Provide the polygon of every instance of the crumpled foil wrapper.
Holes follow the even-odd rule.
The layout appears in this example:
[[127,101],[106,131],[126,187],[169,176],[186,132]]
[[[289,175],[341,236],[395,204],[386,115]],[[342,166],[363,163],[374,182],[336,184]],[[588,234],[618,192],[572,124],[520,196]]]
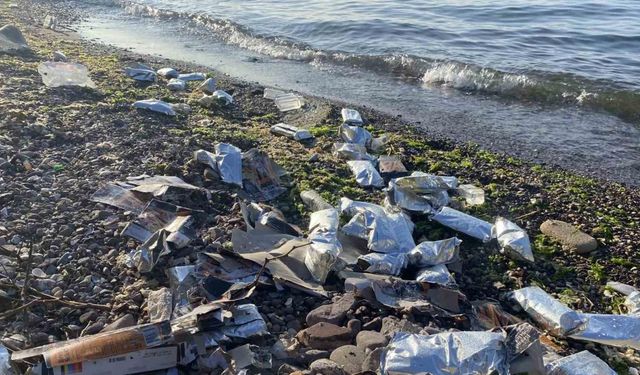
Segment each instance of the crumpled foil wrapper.
[[454,287],[456,284],[455,278],[451,274],[445,264],[440,264],[438,265],[429,267],[421,269],[418,273],[416,277],[416,281],[421,282],[425,282],[429,283],[438,284],[449,287]]
[[398,253],[391,253],[387,254],[379,253],[369,253],[359,257],[357,261],[358,266],[366,272],[390,275],[398,276],[407,265],[407,258],[406,254]]
[[587,321],[585,328],[582,330],[569,336],[570,338],[578,340],[595,342],[607,345],[619,347],[630,347],[640,351],[640,317],[628,315],[598,314],[579,314],[583,319]]
[[502,217],[498,217],[495,222],[492,233],[493,237],[497,238],[499,244],[508,254],[521,260],[525,260],[530,262],[534,262],[534,258],[527,232],[514,223]]
[[578,353],[565,357],[559,359],[546,366],[547,375],[616,375],[616,372],[609,367],[606,363],[596,356],[586,350]]
[[462,241],[456,237],[453,237],[448,239],[436,241],[426,241],[419,244],[409,252],[409,263],[414,266],[421,267],[426,267],[449,263],[456,261],[459,255],[459,247]]
[[384,181],[375,167],[371,161],[367,160],[350,160],[346,162],[354,175],[357,182],[360,186],[367,187],[373,186],[374,187],[384,187]]
[[431,220],[480,240],[484,242],[489,242],[492,237],[492,229],[493,225],[485,221],[451,208],[447,207],[443,207],[441,210],[431,217]]
[[560,302],[548,294],[543,290],[536,286],[530,286],[512,292],[511,297],[520,304],[523,309],[532,317],[532,319],[555,335],[563,337],[580,331],[585,328],[586,319],[578,313]]
[[426,374],[435,375],[497,374],[504,375],[508,374],[508,365],[506,361],[506,352],[503,334],[490,332],[449,332],[426,336],[401,332],[396,334],[388,345],[381,360],[381,370],[383,374],[392,375]]
[[315,280],[320,283],[324,283],[329,272],[336,261],[342,249],[341,245],[337,237],[339,222],[339,215],[336,209],[331,208],[314,212],[311,215],[309,227],[310,232],[308,238],[312,243],[305,257],[304,263]]

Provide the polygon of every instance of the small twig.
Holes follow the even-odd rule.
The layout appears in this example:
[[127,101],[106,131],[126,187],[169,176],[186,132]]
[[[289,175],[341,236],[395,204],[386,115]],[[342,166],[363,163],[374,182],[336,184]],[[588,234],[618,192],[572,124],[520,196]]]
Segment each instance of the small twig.
[[537,210],[532,212],[531,212],[520,216],[515,218],[516,221],[523,219],[536,214],[540,212],[541,211]]
[[[29,241],[29,251],[27,260],[27,264],[25,270],[25,277],[24,282],[21,293],[22,300],[23,306],[27,305],[27,290],[29,287],[30,276],[31,272],[31,268],[33,249],[33,241]],[[27,319],[26,308],[23,316],[25,325],[27,320]]]
[[5,313],[0,314],[0,320],[2,320],[12,316],[22,311],[27,309],[33,305],[47,302],[44,300],[33,300],[20,306],[14,309],[3,312]]
[[[79,308],[90,308],[102,310],[109,311],[111,310],[111,306],[107,305],[95,304],[87,302],[75,301],[70,300],[62,299],[40,291],[34,288],[29,287],[28,291],[32,296],[46,299],[51,300],[48,302],[53,302],[58,303],[72,307]],[[20,288],[18,286],[4,283],[0,283],[0,287],[12,287],[18,289]]]

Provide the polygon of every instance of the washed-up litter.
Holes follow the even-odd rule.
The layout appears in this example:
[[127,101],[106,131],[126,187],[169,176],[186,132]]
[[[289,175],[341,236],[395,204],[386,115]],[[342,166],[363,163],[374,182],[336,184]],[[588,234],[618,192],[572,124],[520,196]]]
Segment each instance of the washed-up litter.
[[150,194],[154,197],[159,198],[163,198],[170,192],[174,190],[185,191],[183,190],[192,191],[200,191],[201,189],[193,185],[187,183],[178,177],[174,176],[156,176],[140,175],[142,176],[128,177],[126,182],[129,186],[133,186],[130,190],[141,193]]
[[213,78],[208,78],[197,88],[201,91],[207,94],[212,95],[216,90],[217,81]]
[[609,281],[611,282],[607,282],[606,286],[613,289],[618,292],[623,294],[626,296],[624,304],[627,309],[627,315],[640,315],[640,292],[633,286],[617,282],[613,282]]
[[176,78],[171,78],[167,84],[167,88],[173,91],[184,91],[186,88],[186,82]]
[[358,268],[364,272],[383,274],[397,276],[400,274],[407,265],[407,258],[406,254],[398,253],[390,253],[386,254],[380,253],[371,253],[360,256],[357,260]]
[[28,45],[26,40],[20,30],[16,27],[12,25],[4,25],[0,30],[0,51],[16,51],[21,50],[28,49]]
[[367,187],[384,187],[384,181],[375,168],[371,161],[367,160],[348,160],[347,164],[351,170],[355,177],[357,182],[360,186]]
[[456,190],[459,196],[463,197],[468,205],[480,205],[484,204],[485,199],[484,195],[484,191],[480,188],[473,185],[468,184],[464,184],[458,186]]
[[219,175],[222,181],[230,184],[234,184],[242,187],[242,154],[240,149],[230,144],[223,143],[215,144],[215,154],[213,154],[204,150],[199,150],[194,153],[194,159],[201,163],[208,165],[211,168]]
[[149,292],[147,300],[147,305],[149,316],[149,321],[152,323],[160,322],[170,320],[173,310],[173,296],[169,288],[161,288],[157,290]]
[[[210,276],[214,276],[218,279],[226,281],[230,283],[249,283],[254,281],[257,275],[260,270],[260,266],[252,262],[246,260],[235,255],[226,254],[224,255],[216,253],[200,253],[196,268],[196,273],[200,278],[205,279]],[[265,275],[258,280],[263,283],[267,283],[268,279]]]
[[233,103],[233,97],[229,94],[222,90],[216,90],[210,95],[206,95],[202,97],[199,101],[200,104],[205,107],[214,107],[217,105],[228,105]]
[[372,140],[372,136],[370,132],[363,128],[358,126],[351,126],[347,124],[342,124],[339,128],[339,135],[344,142],[358,144],[366,147],[370,144]]
[[67,57],[66,56],[62,51],[57,50],[52,53],[52,60],[55,62],[65,62],[67,61]]
[[10,360],[10,355],[8,351],[4,346],[0,344],[0,374],[3,375],[14,375],[14,373],[9,362]]
[[588,351],[581,351],[581,352],[565,357],[559,359],[546,366],[547,372],[548,375],[616,375],[617,373],[612,369],[602,360]]
[[195,235],[191,231],[191,210],[165,202],[154,199],[152,199],[145,208],[134,221],[128,224],[123,231],[122,234],[133,238],[141,242],[147,241],[153,234],[161,229],[164,229],[171,233],[168,242],[173,242],[178,246],[183,247],[185,242],[189,241],[190,237]]
[[158,70],[157,69],[157,74],[167,79],[176,78],[178,78],[179,74],[179,73],[176,69],[170,68],[162,68]]
[[286,91],[270,88],[264,88],[263,97],[267,99],[273,100],[280,96],[287,94],[287,92]]
[[279,110],[283,112],[289,111],[293,110],[298,109],[304,106],[304,98],[296,94],[290,93],[285,93],[287,94],[280,95],[275,98],[274,101]]
[[437,241],[426,241],[422,242],[409,252],[409,263],[414,266],[421,267],[426,267],[450,263],[458,260],[459,248],[462,241],[455,237]]
[[156,73],[152,70],[142,69],[127,67],[125,69],[125,73],[131,78],[138,81],[149,81],[154,82],[156,79]]
[[58,23],[57,17],[54,16],[50,14],[46,15],[43,21],[43,27],[47,29],[56,30]]
[[161,113],[172,116],[177,115],[172,105],[163,101],[151,99],[136,101],[133,105],[134,108],[143,109]]
[[342,248],[337,236],[339,224],[339,215],[337,210],[333,208],[317,211],[311,214],[308,239],[311,241],[311,246],[305,257],[304,262],[315,281],[323,285],[327,276],[341,252]]
[[248,228],[264,233],[270,232],[275,233],[285,234],[298,237],[302,235],[300,229],[288,223],[281,211],[273,207],[268,206],[255,203],[245,204],[244,202],[240,202],[240,204],[242,215]]
[[141,198],[128,188],[115,184],[107,184],[95,192],[91,197],[92,201],[106,204],[139,214],[143,211],[146,206],[147,202]]
[[358,111],[353,109],[343,108],[341,111],[342,118],[344,123],[352,125],[362,125],[363,123],[362,117]]
[[334,208],[327,202],[321,197],[319,193],[314,190],[305,190],[300,193],[301,199],[304,203],[312,212],[327,209]]
[[275,125],[270,128],[271,133],[281,135],[288,137],[297,141],[302,141],[312,139],[313,135],[306,129],[299,128],[294,126],[282,123],[280,123]]
[[492,229],[493,225],[487,222],[449,207],[442,207],[435,215],[431,216],[431,220],[435,221],[454,230],[458,231],[485,242],[489,242],[492,237]]
[[172,300],[171,317],[175,319],[186,315],[193,310],[190,301],[190,294],[193,294],[193,289],[197,287],[198,283],[195,272],[195,266],[191,265],[179,266],[169,268],[166,272],[171,290]]
[[193,81],[203,81],[206,79],[206,75],[203,73],[186,73],[184,74],[179,74],[177,78],[186,82]]
[[373,161],[377,158],[367,153],[366,146],[355,143],[333,143],[333,155],[342,159],[351,160],[366,160]]
[[341,229],[346,233],[363,233],[363,238],[368,240],[368,247],[370,251],[385,253],[397,252],[402,253],[407,253],[416,246],[412,236],[414,226],[409,217],[400,211],[388,210],[378,205],[364,202],[353,201],[347,198],[341,198],[340,205],[341,213],[352,216],[352,220]]
[[264,348],[255,345],[245,344],[229,351],[228,353],[232,358],[232,367],[237,370],[244,369],[250,366],[263,369],[268,369],[272,367],[272,358],[270,353]]
[[270,159],[266,153],[255,148],[246,151],[242,155],[242,174],[244,190],[252,199],[259,201],[268,201],[277,197],[286,191],[286,188],[281,185],[280,177],[286,174],[279,165]]
[[492,237],[497,238],[498,242],[501,247],[508,255],[521,260],[525,260],[531,262],[535,262],[528,235],[523,229],[505,218],[499,217],[496,220],[492,230]]
[[398,156],[393,156],[383,155],[378,158],[378,168],[380,173],[382,177],[387,178],[396,178],[405,176],[408,172],[406,168]]
[[381,359],[381,370],[383,374],[394,375],[424,374],[439,375],[463,375],[470,374],[487,375],[496,373],[503,375],[508,374],[508,366],[504,341],[505,337],[502,333],[484,332],[454,332],[442,333],[428,336],[401,332],[395,335],[388,345]]
[[75,63],[59,62],[52,62],[51,61],[41,63],[38,67],[38,71],[42,78],[44,84],[48,87],[77,86],[93,88],[97,87],[91,79],[87,68],[83,65]]
[[387,195],[391,204],[410,211],[426,213],[431,213],[436,209],[445,206],[449,203],[449,197],[447,193],[448,185],[440,177],[419,172],[415,172],[410,176],[397,178],[390,181],[387,190]]
[[583,330],[587,321],[584,317],[552,297],[539,287],[533,286],[524,288],[511,292],[512,298],[519,303],[522,308],[526,312],[539,324],[545,329],[558,336],[566,336],[579,331]]
[[439,265],[423,268],[419,270],[416,276],[416,281],[437,284],[449,287],[454,287],[456,284],[455,278],[451,274],[445,264],[439,264]]
[[571,334],[567,337],[577,340],[595,342],[605,345],[620,347],[630,347],[640,351],[640,317],[627,315],[599,314],[581,314],[578,315],[587,322],[584,329]]
[[457,291],[433,284],[423,284],[418,282],[392,278],[387,275],[387,278],[372,281],[371,285],[377,301],[389,307],[400,309],[407,309],[414,308],[419,310],[424,309],[433,315],[437,315],[442,312],[438,308],[454,313],[460,313],[459,301],[460,295]]
[[499,303],[488,301],[474,301],[471,302],[473,314],[472,317],[473,321],[472,324],[479,330],[489,330],[523,323],[522,320],[510,314],[503,310]]

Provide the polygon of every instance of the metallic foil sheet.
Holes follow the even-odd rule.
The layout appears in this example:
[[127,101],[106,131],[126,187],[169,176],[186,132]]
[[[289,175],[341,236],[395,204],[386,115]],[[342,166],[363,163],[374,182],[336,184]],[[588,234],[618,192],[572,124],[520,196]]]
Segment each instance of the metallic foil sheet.
[[436,241],[426,241],[419,244],[409,252],[409,263],[414,266],[421,267],[426,267],[450,263],[456,261],[459,256],[459,247],[462,241],[456,237],[453,237],[448,239]]
[[488,242],[491,240],[492,224],[459,211],[448,207],[444,207],[430,218],[431,220],[480,240],[484,242]]
[[492,236],[496,238],[502,249],[509,255],[518,259],[534,262],[534,258],[527,232],[514,223],[502,217],[498,217],[493,227]]
[[569,336],[570,338],[583,341],[589,341],[617,347],[630,347],[640,351],[640,317],[627,315],[597,314],[580,314],[581,317],[587,321],[586,325],[584,329]]
[[361,117],[360,113],[356,110],[347,108],[343,108],[341,111],[342,118],[344,123],[355,125],[362,125],[363,123],[362,117]]
[[418,273],[416,277],[416,282],[424,282],[442,285],[449,287],[453,287],[456,285],[456,281],[449,271],[445,264],[442,264],[437,265],[421,269]]
[[536,286],[530,286],[512,292],[511,297],[519,303],[524,310],[539,324],[545,329],[556,335],[563,337],[580,331],[585,328],[586,319],[578,313],[560,302],[548,294],[543,290]]
[[339,158],[349,160],[366,160],[373,161],[377,158],[367,153],[366,146],[354,143],[333,143],[333,155]]
[[606,363],[596,356],[587,351],[584,351],[565,357],[559,359],[546,366],[547,371],[547,375],[616,375],[615,371],[609,367]]
[[314,212],[311,214],[308,239],[312,242],[310,249],[305,256],[304,262],[312,276],[316,281],[322,284],[325,282],[327,276],[337,259],[342,249],[341,245],[337,237],[339,225],[339,215],[337,209],[332,208]]
[[449,332],[426,336],[401,332],[396,334],[388,345],[381,359],[381,370],[383,374],[390,375],[428,374],[433,375],[464,375],[471,374],[482,375],[497,374],[504,375],[508,374],[508,366],[506,362],[506,352],[503,334],[490,332]]
[[223,182],[237,185],[241,187],[243,186],[242,182],[243,178],[242,169],[242,154],[240,149],[230,144],[223,143],[215,144],[215,157],[216,169],[219,173]]
[[347,143],[352,143],[359,144],[363,146],[366,146],[370,144],[372,140],[372,135],[365,129],[361,127],[357,126],[351,126],[347,124],[342,124],[339,129],[339,134],[343,141]]
[[280,123],[275,125],[270,128],[270,132],[274,134],[282,135],[297,141],[301,141],[311,139],[314,137],[307,129],[300,128],[290,125],[284,123]]
[[357,182],[360,186],[367,187],[373,186],[374,187],[384,187],[384,181],[378,172],[375,168],[372,162],[367,160],[350,160],[346,162],[354,175]]
[[448,186],[442,178],[420,172],[415,172],[410,176],[397,178],[390,181],[387,190],[389,199],[391,204],[396,205],[406,210],[427,213],[431,213],[436,209],[445,206],[449,203],[449,197],[447,192]]
[[365,272],[398,276],[407,265],[407,258],[405,254],[399,253],[391,253],[387,254],[379,253],[369,253],[359,257],[357,261],[358,266]]

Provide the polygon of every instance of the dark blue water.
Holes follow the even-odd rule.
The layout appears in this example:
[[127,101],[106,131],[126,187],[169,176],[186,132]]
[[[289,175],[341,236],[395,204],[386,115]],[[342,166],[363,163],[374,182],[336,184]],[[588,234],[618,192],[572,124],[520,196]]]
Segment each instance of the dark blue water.
[[85,37],[146,53],[196,62],[249,81],[369,106],[404,118],[433,132],[464,141],[472,141],[493,149],[620,181],[640,185],[640,18],[640,3],[623,0],[602,1],[488,0],[409,1],[391,0],[339,0],[333,1],[247,0],[77,0],[70,3],[87,9],[89,16],[80,25],[80,33]]

